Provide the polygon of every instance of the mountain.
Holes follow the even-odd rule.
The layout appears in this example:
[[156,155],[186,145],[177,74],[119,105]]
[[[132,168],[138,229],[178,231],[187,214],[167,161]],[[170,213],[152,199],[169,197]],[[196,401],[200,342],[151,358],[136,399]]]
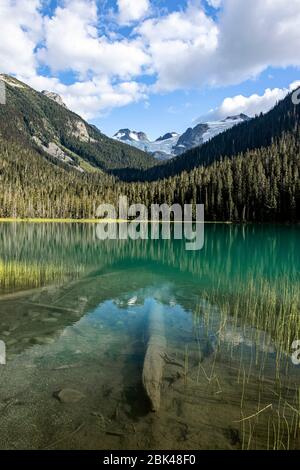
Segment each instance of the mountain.
[[168,133],[163,136],[162,136],[157,139],[156,138],[156,142],[159,142],[167,140],[174,138],[179,137],[179,134],[175,132],[170,132],[172,133]]
[[146,134],[142,132],[131,131],[130,129],[121,129],[112,137],[118,140],[126,143],[139,142],[148,142],[149,140]]
[[[250,120],[245,119],[240,125],[231,128],[198,147],[189,151],[182,155],[139,174],[137,183],[126,184],[125,189],[131,201],[138,192],[140,202],[149,205],[149,194],[156,203],[175,203],[205,204],[205,219],[211,221],[254,222],[300,222],[300,106],[293,103],[291,93],[285,99],[276,104],[273,109]],[[235,120],[233,116],[225,120],[229,121]]]
[[[228,157],[232,158],[247,151],[270,146],[274,140],[281,138],[283,134],[297,131],[300,124],[300,106],[295,106],[292,101],[291,93],[287,97],[278,103],[267,113],[259,115],[252,119],[247,119],[243,114],[241,123],[239,116],[228,117],[224,122],[225,124],[230,123],[230,128],[223,132],[218,134],[206,142],[165,164],[165,168],[160,168],[159,175],[171,175],[190,170],[201,165],[208,165],[218,160]],[[231,125],[234,120],[240,125]],[[154,167],[150,172],[156,173]]]
[[[149,168],[142,162],[151,160],[151,156],[124,144],[107,138],[97,129],[46,96],[9,77],[4,77],[7,84],[7,105],[0,105],[0,218],[95,218],[97,206],[103,202],[117,205],[120,194],[127,196],[130,204],[143,203],[148,207],[153,203],[205,204],[205,220],[243,222],[294,222],[300,219],[300,106],[295,106],[289,96],[268,113],[234,127],[218,135],[199,147],[169,161],[157,163]],[[158,139],[157,143],[162,144],[175,137],[168,135]],[[121,148],[121,157],[128,161],[128,167],[114,155]]]
[[201,145],[210,140],[217,135],[243,122],[251,120],[250,118],[243,114],[240,115],[228,117],[224,120],[204,123],[200,123],[196,127],[187,129],[182,135],[175,132],[168,133],[151,142],[144,132],[131,131],[130,129],[123,129],[118,131],[113,137],[115,139],[126,143],[134,147],[149,153],[157,159],[160,160],[168,160],[180,155],[191,149]]
[[95,126],[90,125],[79,116],[66,108],[61,98],[57,94],[45,91],[40,93],[12,77],[5,75],[1,75],[0,80],[5,81],[7,102],[5,106],[0,106],[0,131],[1,139],[20,144],[25,149],[40,153],[41,158],[45,158],[56,164],[62,164],[72,168],[79,172],[93,172],[101,170],[108,172],[127,168],[131,171],[146,169],[156,164],[156,160],[148,154],[110,138],[101,133]]
[[64,107],[64,108],[68,108],[67,107],[63,101],[63,100],[59,94],[45,90],[41,93],[58,104]]
[[148,153],[158,160],[165,160],[173,157],[172,151],[178,140],[179,136],[176,132],[169,133],[159,138],[155,141],[150,141],[147,136],[144,132],[140,132],[132,131],[129,129],[121,129],[112,137],[119,141],[127,144],[144,151]]
[[[136,183],[141,202],[147,203],[149,195],[148,188],[150,184],[152,198],[157,202],[162,203],[166,201],[181,205],[185,203],[196,204],[203,204],[205,208],[205,221],[257,222],[300,222],[300,126],[298,125],[294,130],[287,133],[283,132],[280,137],[274,138],[271,144],[242,152],[230,158],[226,157],[216,160],[209,164],[201,164],[188,171],[184,171],[164,179],[158,179],[148,184]],[[128,194],[133,193],[135,185],[128,185]]]
[[207,142],[216,136],[237,125],[243,122],[251,120],[250,118],[243,114],[235,116],[230,116],[223,120],[210,122],[200,123],[194,128],[189,128],[185,133],[180,136],[176,145],[173,150],[173,155],[180,155],[191,149],[201,145]]
[[[126,174],[121,170],[115,173],[121,178],[126,178],[127,181],[153,181],[171,177],[179,174],[182,172],[188,172],[200,166],[207,166],[225,158],[233,158],[248,151],[270,146],[275,140],[280,138],[286,133],[288,134],[297,132],[300,126],[300,106],[293,104],[291,93],[286,98],[279,102],[268,112],[249,120],[245,119],[237,125],[232,127],[217,135],[201,145],[194,148],[177,157],[167,161],[162,162],[154,167],[150,168],[145,171],[136,172],[133,179],[130,179],[130,175]],[[232,116],[223,121],[232,121]]]

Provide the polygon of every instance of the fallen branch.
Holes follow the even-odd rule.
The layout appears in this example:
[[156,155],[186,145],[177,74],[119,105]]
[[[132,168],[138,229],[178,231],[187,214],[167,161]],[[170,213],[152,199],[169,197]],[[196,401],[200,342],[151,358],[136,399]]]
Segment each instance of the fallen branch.
[[176,361],[169,357],[167,353],[166,352],[163,356],[163,358],[166,364],[175,366],[179,367],[184,368],[184,365],[183,364]]
[[38,308],[50,310],[65,313],[73,313],[78,314],[81,313],[77,310],[68,308],[60,307],[57,306],[52,304],[43,304],[32,302],[22,302],[23,306],[25,303],[26,305]]
[[273,406],[274,405],[270,404],[268,405],[264,408],[256,413],[252,415],[237,421],[233,421],[236,423],[240,423],[243,422],[247,420],[254,419],[252,418],[256,417],[265,411],[270,408],[273,408]]

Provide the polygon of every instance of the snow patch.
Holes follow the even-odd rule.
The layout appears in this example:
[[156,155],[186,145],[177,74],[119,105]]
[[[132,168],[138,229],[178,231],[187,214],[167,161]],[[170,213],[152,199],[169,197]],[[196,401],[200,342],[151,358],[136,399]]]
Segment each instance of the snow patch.
[[132,131],[128,129],[123,129],[118,131],[113,138],[127,144],[149,153],[159,160],[166,160],[182,154],[188,150],[200,146],[209,141],[218,135],[243,122],[249,120],[248,116],[243,114],[235,116],[230,116],[221,121],[216,121],[201,123],[194,128],[190,128],[184,133],[180,135],[175,132],[168,133],[160,137],[155,142],[149,141],[145,133]]

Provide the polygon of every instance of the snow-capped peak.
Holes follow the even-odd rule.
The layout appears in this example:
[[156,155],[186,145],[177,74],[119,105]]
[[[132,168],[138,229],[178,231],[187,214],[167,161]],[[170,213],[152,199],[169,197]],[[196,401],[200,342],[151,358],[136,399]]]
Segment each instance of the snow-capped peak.
[[222,120],[199,123],[196,127],[187,129],[182,135],[175,132],[167,133],[154,141],[150,141],[145,133],[141,132],[132,131],[128,129],[123,129],[117,132],[114,136],[115,139],[136,147],[153,155],[158,159],[162,160],[169,159],[182,154],[187,151],[195,147],[200,146],[207,142],[221,133],[235,126],[251,119],[244,114],[229,116]]
[[199,123],[196,127],[190,128],[179,138],[176,146],[173,150],[174,155],[180,155],[190,149],[195,147],[200,146],[220,134],[243,122],[250,120],[250,118],[244,114],[238,114],[240,115],[231,116],[219,121],[212,121]]
[[233,121],[249,121],[251,118],[246,115],[242,113],[241,114],[230,116],[229,116],[222,120],[222,122]]
[[172,158],[172,148],[176,145],[180,135],[175,132],[168,133],[154,141],[150,141],[147,136],[144,132],[140,132],[132,131],[129,129],[121,129],[112,137],[118,140],[147,152],[153,155],[158,159],[162,160]]
[[132,131],[129,129],[121,129],[112,137],[116,139],[125,142],[129,141],[130,142],[141,142],[148,141],[148,139],[147,135],[143,132]]
[[168,133],[163,136],[159,137],[156,141],[157,142],[163,141],[171,139],[178,137],[179,137],[179,134],[175,132],[170,132],[172,133]]

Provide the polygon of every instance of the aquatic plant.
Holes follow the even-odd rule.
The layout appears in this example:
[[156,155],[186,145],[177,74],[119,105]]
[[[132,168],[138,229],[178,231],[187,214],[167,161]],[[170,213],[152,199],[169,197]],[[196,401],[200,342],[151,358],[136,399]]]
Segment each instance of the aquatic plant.
[[213,290],[205,293],[205,303],[199,304],[194,314],[195,328],[205,328],[208,336],[215,335],[215,359],[218,367],[224,367],[224,350],[228,351],[230,360],[229,366],[236,376],[237,391],[240,395],[240,419],[236,421],[240,427],[242,450],[262,448],[278,450],[297,448],[300,428],[300,397],[299,374],[291,360],[291,346],[294,340],[300,337],[300,294],[298,280],[284,277],[275,280],[257,279],[250,277],[246,283],[242,281],[220,286]]

